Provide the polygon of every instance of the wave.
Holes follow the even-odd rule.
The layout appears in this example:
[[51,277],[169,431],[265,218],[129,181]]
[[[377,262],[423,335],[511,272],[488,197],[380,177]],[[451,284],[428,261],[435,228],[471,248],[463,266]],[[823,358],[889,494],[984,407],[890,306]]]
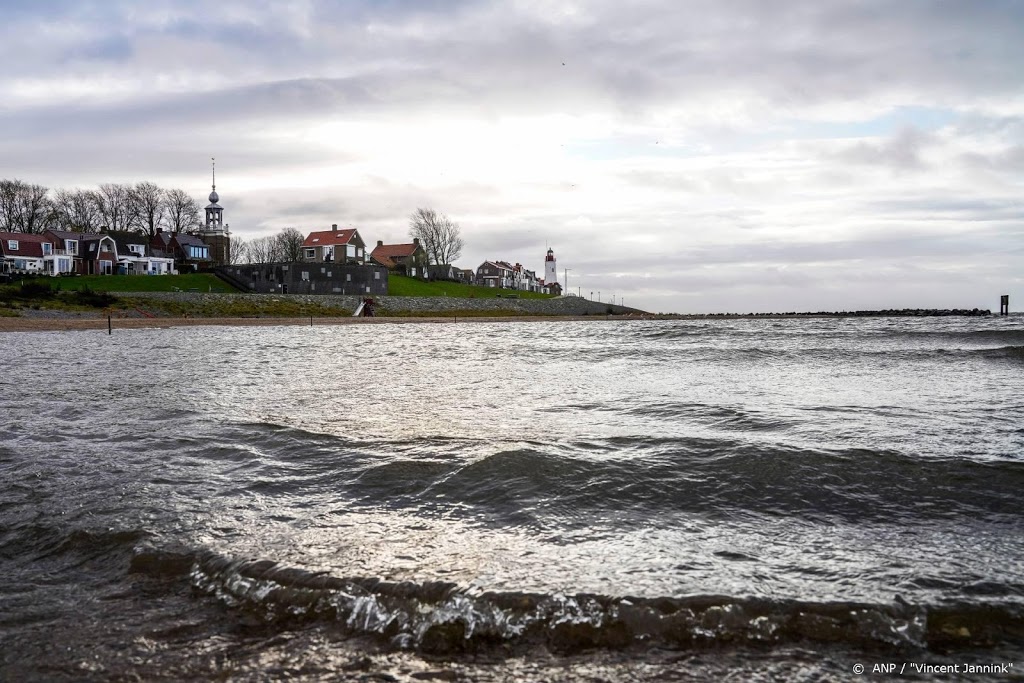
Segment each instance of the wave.
[[499,520],[514,521],[528,509],[535,514],[561,514],[564,523],[585,522],[590,511],[647,511],[653,519],[666,512],[720,513],[745,512],[818,518],[841,518],[851,522],[933,520],[974,516],[1006,520],[1020,518],[1019,492],[1024,488],[1024,462],[912,457],[895,452],[854,449],[834,451],[754,444],[737,440],[689,438],[683,439],[644,439],[621,437],[599,442],[579,442],[567,445],[500,450],[471,462],[399,460],[370,464],[345,485],[353,499],[367,504],[400,507],[490,510]]
[[1024,606],[1016,603],[915,605],[898,598],[890,604],[822,602],[715,595],[652,598],[618,597],[594,594],[548,594],[509,592],[469,592],[450,582],[391,582],[372,577],[339,577],[282,565],[269,560],[235,559],[212,552],[163,551],[150,547],[139,547],[132,562],[132,573],[187,576],[193,587],[251,618],[285,629],[309,622],[337,624],[350,634],[376,636],[394,646],[432,653],[453,653],[519,645],[543,644],[557,652],[572,653],[590,649],[634,647],[711,648],[728,644],[777,646],[806,641],[882,649],[956,649],[1019,642],[1024,636]]

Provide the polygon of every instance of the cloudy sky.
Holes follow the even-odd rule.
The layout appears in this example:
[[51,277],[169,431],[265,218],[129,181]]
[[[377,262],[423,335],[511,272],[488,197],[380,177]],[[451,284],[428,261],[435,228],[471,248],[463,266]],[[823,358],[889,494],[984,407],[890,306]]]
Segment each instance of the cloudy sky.
[[458,265],[474,268],[486,259],[505,259],[542,271],[545,244],[553,248],[571,289],[655,311],[678,312],[825,310],[900,307],[998,307],[998,294],[1009,293],[1015,311],[1024,303],[1024,1],[869,0],[794,2],[683,0],[578,2],[421,0],[250,2],[0,0],[0,175],[58,188],[147,180],[188,190],[205,206],[211,156],[216,156],[220,201],[235,234],[254,238],[292,225],[306,232],[337,224],[358,228],[367,243],[408,241],[408,216],[418,207],[433,207],[460,222],[467,245]]

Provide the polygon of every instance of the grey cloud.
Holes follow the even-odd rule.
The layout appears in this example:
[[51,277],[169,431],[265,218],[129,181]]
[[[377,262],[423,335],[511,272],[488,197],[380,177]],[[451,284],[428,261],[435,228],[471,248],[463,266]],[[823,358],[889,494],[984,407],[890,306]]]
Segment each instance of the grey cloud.
[[880,143],[866,142],[859,142],[849,146],[833,154],[833,158],[841,162],[883,167],[904,171],[924,169],[925,165],[921,155],[933,141],[932,136],[912,127],[906,127],[887,140]]

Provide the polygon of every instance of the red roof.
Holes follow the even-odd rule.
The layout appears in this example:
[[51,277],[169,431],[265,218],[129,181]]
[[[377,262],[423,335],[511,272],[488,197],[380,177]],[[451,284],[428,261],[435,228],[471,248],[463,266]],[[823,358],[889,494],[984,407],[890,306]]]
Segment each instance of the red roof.
[[[44,256],[41,244],[45,243],[54,244],[53,240],[37,234],[6,232],[0,232],[0,253],[10,257],[20,256],[27,257],[40,257]],[[9,240],[13,240],[18,242],[18,250],[9,250],[8,245]]]
[[332,246],[347,245],[358,232],[354,229],[335,230],[312,232],[308,235],[303,243],[302,247]]
[[413,243],[406,244],[379,245],[371,252],[370,257],[385,267],[392,268],[398,264],[393,259],[413,256],[416,252],[420,245]]

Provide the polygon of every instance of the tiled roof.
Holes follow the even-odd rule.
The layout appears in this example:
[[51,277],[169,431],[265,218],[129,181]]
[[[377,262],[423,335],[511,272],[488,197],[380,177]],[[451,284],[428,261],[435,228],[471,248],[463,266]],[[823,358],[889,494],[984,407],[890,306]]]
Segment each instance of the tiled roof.
[[205,246],[205,244],[202,240],[195,236],[183,233],[178,233],[176,236],[176,240],[179,245],[201,246]]
[[[41,235],[25,233],[4,232],[0,232],[0,252],[9,257],[14,257],[18,256],[27,257],[43,257],[43,253],[41,244],[46,243],[53,244],[53,241]],[[18,242],[18,250],[8,250],[8,240],[14,240]]]
[[389,268],[393,268],[397,266],[396,259],[412,257],[421,246],[412,242],[407,244],[378,245],[371,253],[370,258]]
[[375,252],[370,255],[370,259],[385,267],[390,269],[397,267],[397,264],[390,258],[386,256],[380,255]]
[[303,243],[303,247],[331,246],[344,245],[348,244],[357,232],[355,229],[335,230],[312,232],[308,235]]

